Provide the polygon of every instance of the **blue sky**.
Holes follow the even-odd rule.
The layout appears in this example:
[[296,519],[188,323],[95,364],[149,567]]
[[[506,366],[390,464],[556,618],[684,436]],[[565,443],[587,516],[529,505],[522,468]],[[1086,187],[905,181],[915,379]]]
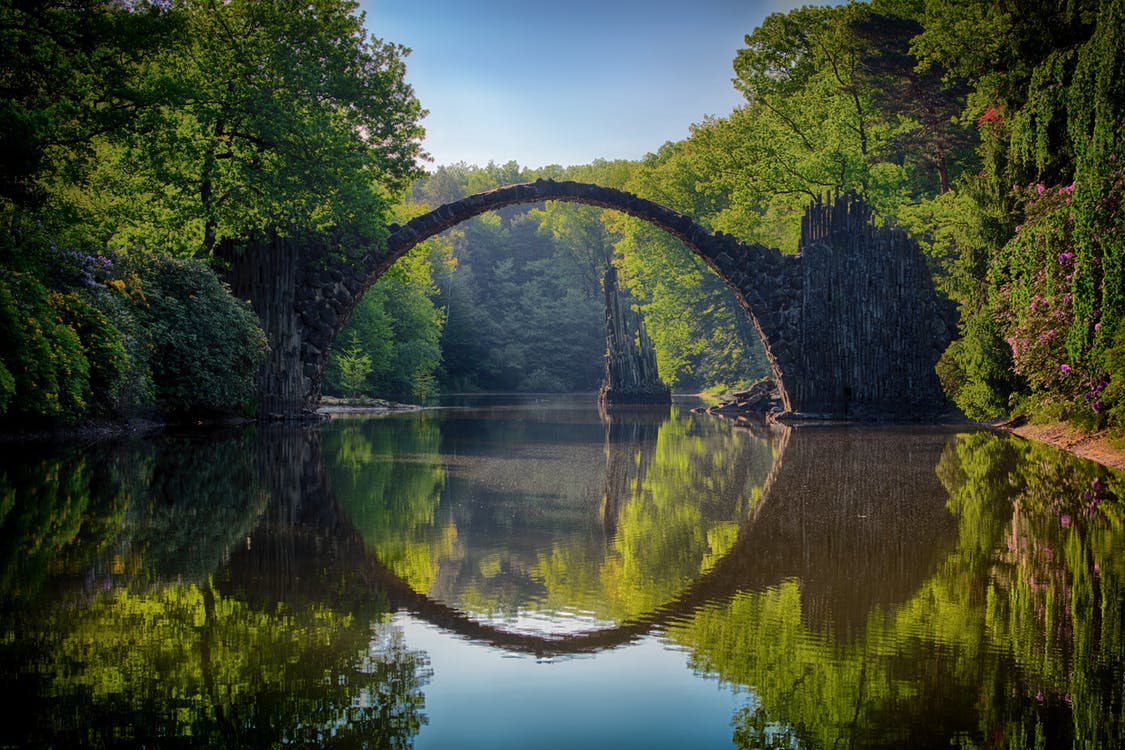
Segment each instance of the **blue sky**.
[[411,48],[407,77],[429,115],[423,123],[427,130],[426,148],[434,158],[434,165],[518,161],[523,167],[584,164],[598,158],[639,159],[669,141],[687,137],[690,125],[709,115],[724,116],[742,102],[732,83],[732,61],[743,40],[768,14],[810,3],[814,0],[555,0],[360,0],[370,34]]

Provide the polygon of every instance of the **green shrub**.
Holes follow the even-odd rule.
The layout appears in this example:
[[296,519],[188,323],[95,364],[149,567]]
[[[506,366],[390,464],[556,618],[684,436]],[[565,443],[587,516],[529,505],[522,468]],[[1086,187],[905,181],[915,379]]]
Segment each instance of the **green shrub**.
[[1013,374],[1011,350],[1002,339],[999,326],[986,311],[964,318],[961,328],[961,336],[948,347],[937,366],[938,375],[946,392],[963,412],[972,419],[983,420],[1008,415],[1011,396],[1020,390],[1021,380]]
[[92,414],[100,416],[116,413],[122,378],[128,367],[129,358],[124,345],[122,334],[101,311],[88,302],[77,292],[62,293],[52,291],[47,298],[59,316],[61,322],[77,334],[83,353],[88,364],[89,409]]
[[[86,291],[92,303],[109,324],[120,333],[120,348],[124,355],[123,367],[105,394],[101,406],[107,414],[117,416],[134,416],[142,413],[154,403],[154,388],[150,366],[152,345],[143,318],[147,303],[144,296],[140,277],[135,271],[126,269],[122,278],[110,279],[106,285]],[[98,388],[95,384],[94,393],[97,402]]]
[[153,260],[142,274],[144,285],[142,316],[147,326],[152,345],[151,367],[157,405],[172,417],[254,412],[259,370],[267,351],[266,340],[256,317],[247,304],[233,297],[211,269],[202,262],[171,259]]
[[1102,416],[1103,422],[1119,433],[1125,430],[1125,325],[1118,329],[1112,344],[1105,352],[1103,362],[1108,375],[1091,381],[1090,390],[1083,396],[1093,412]]
[[0,361],[0,414],[6,412],[15,393],[15,378],[2,361]]
[[63,322],[46,287],[30,274],[17,271],[0,280],[0,363],[6,372],[0,375],[0,409],[8,416],[20,418],[50,417],[69,422],[77,421],[86,415],[90,391],[89,375],[90,367],[77,332]]

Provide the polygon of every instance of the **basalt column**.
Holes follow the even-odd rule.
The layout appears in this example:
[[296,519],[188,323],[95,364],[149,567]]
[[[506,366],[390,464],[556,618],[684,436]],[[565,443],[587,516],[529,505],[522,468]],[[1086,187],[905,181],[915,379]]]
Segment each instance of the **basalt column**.
[[599,394],[599,402],[606,404],[669,404],[671,400],[670,389],[661,380],[657,371],[655,353],[640,316],[624,304],[617,282],[617,272],[614,266],[607,264],[603,277],[605,299],[606,341],[605,375]]
[[224,276],[234,296],[249,302],[266,335],[269,348],[267,360],[263,364],[259,382],[260,416],[264,418],[289,418],[308,413],[309,406],[302,374],[301,350],[303,327],[296,308],[296,297],[301,264],[298,251],[291,242],[282,237],[272,236],[254,239],[243,243],[224,243],[216,252],[228,265]]
[[926,419],[950,411],[934,367],[956,330],[957,315],[953,304],[936,292],[924,255],[903,230],[873,221],[870,209],[856,196],[848,193],[828,202],[812,204],[805,216],[798,258],[800,263],[796,357],[790,372],[801,373],[788,383],[792,411],[798,416],[855,419]]

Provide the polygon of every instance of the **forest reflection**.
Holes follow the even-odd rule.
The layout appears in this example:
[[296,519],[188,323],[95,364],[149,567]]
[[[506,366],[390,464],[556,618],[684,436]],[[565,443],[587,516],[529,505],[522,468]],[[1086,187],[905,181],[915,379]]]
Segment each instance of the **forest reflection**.
[[[908,428],[807,428],[753,432],[678,411],[643,415],[528,407],[333,422],[311,429],[263,429],[60,450],[13,446],[0,467],[0,682],[16,721],[0,728],[0,746],[169,745],[272,747],[277,744],[406,747],[426,725],[425,690],[433,676],[428,658],[391,617],[403,608],[479,645],[542,655],[594,653],[652,636],[688,654],[690,671],[728,685],[746,698],[732,722],[735,746],[895,746],[957,742],[965,747],[1121,746],[1125,647],[1122,476],[1048,448],[983,432]],[[637,688],[626,674],[612,674],[625,693]]]
[[323,435],[333,495],[363,538],[368,550],[419,592],[467,612],[518,627],[561,629],[632,620],[671,600],[727,553],[757,501],[775,458],[770,438],[710,424],[714,420],[650,409],[597,416],[591,411],[555,412],[551,420],[528,420],[520,411],[484,412],[451,420],[350,420],[327,425]]

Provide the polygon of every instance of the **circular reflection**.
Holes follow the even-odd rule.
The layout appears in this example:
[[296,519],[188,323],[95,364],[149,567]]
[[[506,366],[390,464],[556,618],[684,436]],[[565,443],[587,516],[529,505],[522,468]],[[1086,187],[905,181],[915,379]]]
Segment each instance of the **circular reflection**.
[[369,552],[414,591],[475,620],[514,633],[565,636],[636,621],[678,597],[729,552],[742,526],[758,504],[775,455],[771,441],[711,418],[674,410],[634,410],[600,415],[592,406],[578,404],[551,409],[510,407],[433,412],[376,419],[334,421],[323,428],[324,457],[336,503],[346,512]]

